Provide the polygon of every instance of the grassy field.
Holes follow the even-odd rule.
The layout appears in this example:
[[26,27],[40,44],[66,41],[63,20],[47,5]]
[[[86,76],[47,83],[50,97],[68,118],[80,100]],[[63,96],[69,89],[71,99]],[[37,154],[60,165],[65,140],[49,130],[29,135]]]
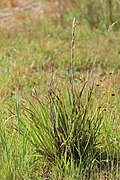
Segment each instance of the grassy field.
[[[0,30],[0,127],[0,179],[11,180],[22,179],[27,180],[52,179],[59,180],[90,179],[111,179],[120,180],[120,44],[120,21],[120,6],[119,1],[115,0],[103,1],[99,0],[93,3],[93,0],[74,1],[74,4],[69,0],[65,1],[49,1],[43,1],[46,5],[46,9],[43,15],[35,19],[26,18],[21,25],[13,29],[8,29],[3,26]],[[77,22],[72,21],[75,16]]]

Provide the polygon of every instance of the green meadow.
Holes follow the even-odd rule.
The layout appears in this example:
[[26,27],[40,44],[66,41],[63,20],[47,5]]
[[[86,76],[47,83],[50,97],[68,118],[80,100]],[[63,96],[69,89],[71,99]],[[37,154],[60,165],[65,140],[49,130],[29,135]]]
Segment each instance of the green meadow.
[[76,0],[73,2],[69,0],[56,2],[52,1],[42,1],[46,6],[46,10],[43,15],[36,18],[32,18],[26,17],[20,25],[11,29],[3,27],[0,28],[0,180],[43,180],[47,179],[54,180],[90,180],[103,179],[120,180],[120,5],[119,0],[97,0],[99,1]]

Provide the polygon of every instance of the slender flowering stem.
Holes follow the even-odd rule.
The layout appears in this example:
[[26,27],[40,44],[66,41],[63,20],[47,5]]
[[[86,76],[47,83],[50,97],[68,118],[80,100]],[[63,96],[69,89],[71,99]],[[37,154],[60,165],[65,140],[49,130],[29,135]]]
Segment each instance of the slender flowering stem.
[[52,130],[55,134],[55,124],[54,119],[53,106],[53,87],[54,83],[53,85],[54,81],[53,79],[54,73],[54,63],[52,60],[51,65],[51,74],[50,81],[49,90],[50,104],[50,115],[52,122],[52,126],[53,128]]
[[72,96],[73,100],[73,106],[74,104],[74,57],[75,43],[75,34],[76,22],[76,18],[73,18],[72,27],[72,36],[71,49],[71,80],[72,92],[73,98]]
[[50,84],[49,89],[50,97],[52,95],[53,89],[53,80],[54,68],[54,62],[51,62],[51,73]]

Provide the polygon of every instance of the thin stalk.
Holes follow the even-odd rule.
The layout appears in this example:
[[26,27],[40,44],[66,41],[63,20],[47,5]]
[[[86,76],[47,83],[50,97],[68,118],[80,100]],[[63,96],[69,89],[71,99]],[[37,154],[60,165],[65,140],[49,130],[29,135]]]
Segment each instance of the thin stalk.
[[51,75],[49,89],[50,105],[50,115],[52,123],[52,130],[55,134],[55,125],[54,118],[53,105],[53,86],[54,80],[53,82],[54,70],[54,62],[52,62],[51,65]]
[[17,87],[16,92],[16,116],[18,128],[18,136],[20,139],[20,120],[19,107],[19,91]]
[[49,88],[50,98],[52,96],[53,88],[53,80],[54,68],[54,62],[52,62],[51,65],[51,71],[50,84]]
[[74,56],[75,52],[74,54],[75,48],[75,36],[76,22],[76,18],[73,18],[72,27],[72,35],[71,50],[71,86],[72,90],[71,88],[72,92],[72,96],[73,108],[74,106]]

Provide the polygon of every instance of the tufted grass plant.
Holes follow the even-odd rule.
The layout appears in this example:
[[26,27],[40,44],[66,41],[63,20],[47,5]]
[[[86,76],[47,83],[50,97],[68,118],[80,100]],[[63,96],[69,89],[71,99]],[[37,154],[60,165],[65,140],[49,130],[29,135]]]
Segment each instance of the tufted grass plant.
[[[119,155],[119,131],[117,131],[118,134],[114,134],[112,127],[114,118],[113,115],[114,113],[109,114],[109,110],[108,113],[105,108],[101,108],[99,102],[99,95],[95,94],[100,90],[95,85],[87,82],[78,85],[74,84],[74,91],[72,91],[70,82],[66,82],[66,89],[64,86],[64,91],[56,88],[50,92],[50,91],[46,94],[44,98],[39,96],[35,91],[33,94],[33,100],[29,101],[29,106],[27,109],[25,101],[20,105],[23,110],[24,117],[20,119],[20,133],[23,134],[25,130],[28,132],[28,137],[29,141],[34,147],[36,156],[39,155],[47,164],[49,171],[47,172],[47,176],[52,178],[59,177],[74,179],[75,178],[97,178],[100,176],[101,178],[107,176],[111,178],[115,177],[118,178],[119,176],[119,161],[120,163]],[[74,94],[74,105],[73,102],[73,92]],[[107,119],[109,119],[109,123],[107,123]],[[106,176],[104,172],[107,174]]]
[[23,107],[26,119],[25,121],[20,120],[22,125],[20,131],[22,135],[25,129],[26,129],[29,135],[29,139],[35,148],[37,153],[44,157],[48,161],[56,164],[56,162],[62,161],[61,166],[64,169],[68,168],[72,160],[80,168],[80,172],[83,167],[85,168],[92,169],[97,156],[97,152],[99,148],[97,149],[99,142],[99,138],[101,126],[103,122],[102,113],[98,108],[95,109],[91,108],[93,100],[92,93],[94,88],[93,84],[90,88],[84,83],[82,87],[74,90],[75,105],[73,107],[72,100],[72,93],[70,89],[66,89],[65,93],[59,91],[57,92],[53,91],[51,96],[48,95],[46,102],[45,100],[45,106],[42,102],[38,97],[37,94],[34,95],[35,103],[31,103],[30,108]]

